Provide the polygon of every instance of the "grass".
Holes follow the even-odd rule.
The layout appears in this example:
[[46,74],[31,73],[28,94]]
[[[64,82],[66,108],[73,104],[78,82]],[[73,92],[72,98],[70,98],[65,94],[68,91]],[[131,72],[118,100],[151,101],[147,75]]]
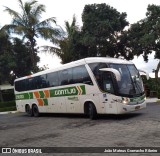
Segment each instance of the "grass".
[[13,107],[6,107],[0,108],[0,112],[12,111],[16,111],[16,106],[11,106]]
[[16,105],[15,101],[9,101],[5,102],[0,102],[0,112],[11,111],[15,111],[16,109]]

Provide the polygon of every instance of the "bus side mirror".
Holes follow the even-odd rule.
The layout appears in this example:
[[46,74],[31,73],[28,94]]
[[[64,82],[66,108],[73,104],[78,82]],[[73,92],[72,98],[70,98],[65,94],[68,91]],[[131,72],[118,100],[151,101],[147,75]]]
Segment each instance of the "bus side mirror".
[[121,75],[119,71],[113,68],[102,68],[98,70],[103,71],[112,72],[115,76],[117,81],[121,81]]
[[147,72],[140,69],[138,69],[140,74],[141,75],[147,76],[146,77],[148,81],[149,79],[149,74]]

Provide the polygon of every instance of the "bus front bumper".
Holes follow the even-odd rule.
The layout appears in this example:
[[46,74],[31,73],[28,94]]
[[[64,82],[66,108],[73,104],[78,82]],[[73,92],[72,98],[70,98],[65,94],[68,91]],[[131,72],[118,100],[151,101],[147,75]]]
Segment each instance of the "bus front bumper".
[[117,104],[118,110],[117,109],[117,114],[124,114],[130,112],[136,111],[141,109],[146,108],[146,102],[145,101],[142,103],[133,105],[125,104]]

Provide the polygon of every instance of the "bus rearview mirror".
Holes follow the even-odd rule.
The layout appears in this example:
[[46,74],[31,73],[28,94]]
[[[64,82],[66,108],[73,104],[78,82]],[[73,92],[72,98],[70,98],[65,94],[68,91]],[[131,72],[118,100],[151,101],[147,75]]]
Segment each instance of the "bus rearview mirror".
[[103,71],[112,72],[115,76],[117,81],[121,81],[121,75],[119,71],[113,68],[102,68],[98,70]]
[[142,75],[146,76],[147,80],[149,80],[149,75],[146,71],[139,69],[138,68],[140,75]]

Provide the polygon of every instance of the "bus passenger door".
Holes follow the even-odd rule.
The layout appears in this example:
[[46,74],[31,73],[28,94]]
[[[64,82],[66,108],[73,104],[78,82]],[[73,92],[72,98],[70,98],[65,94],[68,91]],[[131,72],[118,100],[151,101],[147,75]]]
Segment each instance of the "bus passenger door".
[[99,85],[101,89],[104,93],[100,94],[100,99],[101,101],[105,106],[106,111],[104,111],[108,114],[117,114],[117,103],[115,98],[116,98],[114,94],[115,92],[115,90],[112,77],[111,74],[111,73],[104,71],[102,75],[101,74],[101,79],[99,83]]

